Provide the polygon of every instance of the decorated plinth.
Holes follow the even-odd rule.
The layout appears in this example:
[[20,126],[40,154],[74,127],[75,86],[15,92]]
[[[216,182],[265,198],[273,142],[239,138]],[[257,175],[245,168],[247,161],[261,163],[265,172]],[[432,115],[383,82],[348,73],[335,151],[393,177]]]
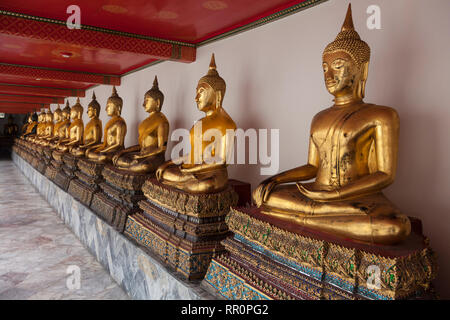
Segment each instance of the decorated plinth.
[[48,163],[48,164],[44,173],[45,176],[49,179],[54,182],[57,174],[60,169],[61,169],[62,163],[58,162],[53,159],[51,155],[53,151],[52,149],[49,149],[45,151],[46,155],[48,153],[50,153],[50,159],[47,159]]
[[230,234],[225,219],[230,207],[238,203],[239,199],[244,200],[249,199],[250,185],[236,181],[230,181],[228,186],[224,191],[206,194],[192,194],[161,184],[155,179],[149,179],[144,184],[142,189],[147,199],[139,202],[142,212],[137,212],[129,216],[125,228],[125,234],[155,254],[167,265],[189,280],[200,279],[204,276],[213,255],[225,251],[221,241]]
[[71,181],[76,178],[75,173],[77,169],[77,165],[78,158],[68,153],[60,153],[61,161],[53,161],[58,164],[52,166],[56,169],[56,173],[53,180],[59,187],[65,191],[67,191]]
[[14,143],[12,147],[12,151],[19,155],[23,158],[25,157],[26,148],[25,145],[25,140],[24,140],[21,138],[15,138],[14,141]]
[[103,180],[101,173],[104,167],[104,164],[98,163],[88,160],[84,158],[80,158],[77,163],[77,166],[79,170],[74,172],[76,177],[70,181],[68,189],[68,193],[88,207],[92,206],[91,205],[94,194],[100,190],[99,185]]
[[431,281],[436,277],[437,269],[436,257],[429,245],[429,241],[422,233],[420,220],[411,218],[413,230],[409,238],[402,243],[395,246],[387,246],[363,244],[281,222],[261,213],[259,209],[253,207],[241,208],[232,208],[227,218],[228,226],[235,236],[221,241],[227,252],[213,258],[202,285],[211,291],[228,299],[366,299],[383,300],[435,298]]
[[43,159],[42,146],[32,143],[28,145],[28,151],[30,154],[30,161],[29,163],[37,170],[42,174],[45,170],[45,165],[43,161]]
[[101,191],[94,194],[91,205],[91,209],[111,225],[119,232],[123,232],[126,224],[127,217],[139,210],[138,202],[145,199],[142,190],[142,186],[146,180],[154,176],[154,174],[135,173],[121,170],[111,165],[106,165],[101,173],[105,181],[99,184]]

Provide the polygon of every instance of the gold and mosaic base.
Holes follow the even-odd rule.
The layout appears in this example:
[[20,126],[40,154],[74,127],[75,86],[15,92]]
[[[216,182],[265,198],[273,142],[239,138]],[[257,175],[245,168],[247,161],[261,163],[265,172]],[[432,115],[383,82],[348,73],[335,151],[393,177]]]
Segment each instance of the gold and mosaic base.
[[224,248],[220,245],[220,241],[207,241],[194,243],[178,237],[174,234],[159,227],[138,213],[128,217],[124,233],[127,237],[132,239],[149,251],[157,255],[160,260],[165,264],[188,280],[194,280],[203,278],[213,255],[222,252]]
[[212,256],[217,253],[223,251],[223,247],[220,242],[229,234],[228,228],[225,222],[225,217],[230,207],[238,202],[238,195],[231,186],[220,192],[208,194],[192,194],[161,184],[154,179],[148,179],[142,187],[147,200],[139,202],[139,206],[142,211],[129,216],[126,225],[125,234],[158,255],[161,259],[188,279],[201,279],[205,274]]
[[99,185],[103,180],[101,173],[105,164],[96,163],[92,161],[82,158],[74,159],[70,159],[66,157],[67,162],[70,167],[76,160],[76,164],[79,170],[73,171],[74,177],[70,182],[67,189],[68,193],[85,205],[85,206],[90,207],[92,203],[93,198],[96,193],[100,191]]
[[46,168],[45,172],[45,176],[52,181],[54,181],[55,178],[58,171],[59,170],[51,165],[48,165]]
[[147,199],[158,206],[182,214],[202,218],[213,217],[223,215],[228,213],[230,206],[235,205],[238,200],[238,195],[230,185],[226,190],[217,193],[201,194],[192,194],[161,184],[155,179],[149,179],[143,185],[142,190]]
[[[256,207],[232,209],[227,217],[228,226],[234,234],[233,238],[222,241],[227,251],[227,259],[231,259],[236,267],[233,269],[232,264],[227,267],[226,277],[242,277],[241,270],[258,270],[258,280],[286,294],[288,299],[365,299],[388,300],[418,298],[417,293],[429,294],[437,271],[436,257],[429,245],[428,239],[422,235],[419,221],[412,218],[414,227],[411,236],[402,244],[395,246],[375,246],[353,242],[303,228],[300,230],[287,224],[281,224],[270,217],[263,215]],[[219,270],[225,270],[217,265],[227,266],[218,257],[213,263],[216,269],[208,271],[205,280],[213,288],[217,282],[214,275]],[[276,300],[283,297],[271,295]],[[269,292],[263,291],[269,296]],[[255,289],[260,290],[256,285]]]
[[[87,207],[90,207],[92,202],[93,196],[93,195],[100,190],[97,186],[91,186],[86,184],[82,181],[79,179],[75,178],[70,181],[68,189],[68,193]],[[78,173],[77,171],[76,174]]]
[[126,223],[127,217],[131,214],[136,213],[139,209],[138,202],[145,199],[141,189],[144,182],[148,179],[155,176],[154,174],[134,173],[118,169],[110,165],[106,165],[102,171],[102,175],[105,181],[99,184],[101,191],[95,194],[92,201],[91,208],[97,215],[101,217],[118,231],[123,233]]
[[139,192],[142,195],[142,187],[146,180],[154,177],[154,173],[137,173],[121,170],[111,165],[106,165],[103,170],[102,174],[106,182],[118,189],[122,189],[127,190]]

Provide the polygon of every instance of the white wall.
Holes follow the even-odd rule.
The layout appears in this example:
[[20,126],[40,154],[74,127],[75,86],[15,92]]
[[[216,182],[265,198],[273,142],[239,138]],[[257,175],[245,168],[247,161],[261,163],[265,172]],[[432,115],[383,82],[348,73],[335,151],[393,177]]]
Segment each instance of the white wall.
[[[321,57],[324,47],[335,38],[343,22],[348,0],[331,0],[326,3],[230,38],[199,48],[196,62],[191,64],[164,62],[124,77],[118,91],[124,101],[123,114],[128,126],[126,147],[137,143],[137,125],[147,116],[142,107],[144,93],[151,87],[154,75],[158,74],[160,89],[166,94],[163,109],[170,122],[171,130],[182,127],[189,129],[195,120],[203,116],[197,109],[194,99],[197,82],[207,71],[211,53],[215,52],[218,71],[228,84],[223,105],[240,128],[280,128],[280,172],[306,163],[309,126],[313,115],[332,104],[332,98],[325,89],[321,65]],[[450,113],[447,94],[449,71],[449,60],[450,1],[436,0],[426,4],[420,0],[359,0],[352,3],[355,26],[360,35],[371,47],[372,54],[365,101],[397,108],[401,121],[399,167],[396,181],[385,192],[405,213],[422,219],[425,234],[430,237],[432,247],[438,252],[440,268],[437,286],[443,298],[450,298],[450,250],[448,250],[450,217]],[[264,177],[259,175],[259,165],[235,165],[229,169],[231,177],[252,183],[253,189]],[[375,3],[381,7],[382,30],[370,30],[366,27],[367,7]],[[94,89],[102,108],[111,92],[111,86],[100,86]],[[81,104],[86,107],[92,94],[90,89]],[[103,108],[101,117],[105,124],[107,117]],[[76,100],[70,98],[70,105]]]

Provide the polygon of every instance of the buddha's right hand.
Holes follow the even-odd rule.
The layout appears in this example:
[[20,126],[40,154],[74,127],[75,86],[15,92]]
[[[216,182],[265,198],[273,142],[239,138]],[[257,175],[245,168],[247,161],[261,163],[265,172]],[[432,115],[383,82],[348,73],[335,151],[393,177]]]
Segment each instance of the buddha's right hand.
[[276,180],[272,177],[265,180],[257,187],[253,193],[253,199],[257,207],[260,207],[263,203],[267,201],[271,192],[273,189],[277,184]]
[[122,152],[120,152],[116,153],[112,158],[112,161],[113,165],[117,165],[117,162],[119,158],[122,154]]
[[158,181],[161,181],[163,174],[165,170],[171,163],[169,160],[158,167],[155,174]]

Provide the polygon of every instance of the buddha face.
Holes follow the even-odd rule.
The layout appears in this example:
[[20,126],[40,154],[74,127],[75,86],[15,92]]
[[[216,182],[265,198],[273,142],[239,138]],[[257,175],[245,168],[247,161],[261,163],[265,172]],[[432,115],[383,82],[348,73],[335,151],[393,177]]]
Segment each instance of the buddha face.
[[120,110],[118,106],[113,102],[109,101],[108,103],[107,101],[106,109],[107,115],[111,117],[111,116],[118,115],[120,114]]
[[160,107],[160,103],[159,99],[156,99],[150,96],[146,96],[144,101],[143,106],[146,112],[150,113],[152,112],[159,111]]
[[90,106],[88,106],[88,108],[87,113],[89,118],[94,118],[97,114],[97,113],[94,107]]
[[217,96],[216,98],[216,93],[212,87],[207,84],[203,83],[202,83],[198,85],[195,100],[200,111],[206,112],[215,108],[216,106],[216,102]]
[[69,119],[70,114],[68,114],[70,113],[66,111],[62,111],[62,117],[64,120]]
[[337,51],[335,52],[325,54],[323,58],[323,67],[325,83],[327,90],[333,95],[337,95],[352,92],[357,82],[356,80],[360,72],[360,71],[349,54],[343,51]]
[[59,112],[55,112],[53,116],[55,121],[56,122],[62,121],[61,120],[61,113]]
[[74,120],[78,118],[78,112],[79,111],[75,110],[72,109],[70,113],[70,116],[71,120]]
[[33,120],[32,116],[29,116],[27,121],[30,125],[33,121]]
[[53,120],[53,114],[50,114],[50,113],[46,115],[46,121],[48,122],[52,122]]

